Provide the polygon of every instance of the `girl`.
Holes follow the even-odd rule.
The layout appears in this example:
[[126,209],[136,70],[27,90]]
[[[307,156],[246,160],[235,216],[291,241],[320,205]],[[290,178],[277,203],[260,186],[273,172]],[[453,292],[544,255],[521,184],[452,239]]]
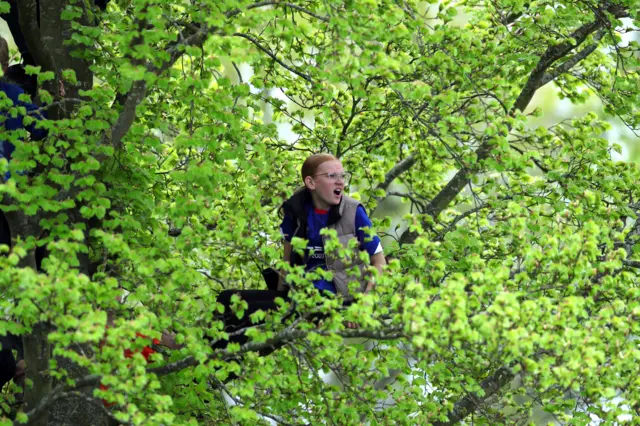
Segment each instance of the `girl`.
[[[325,228],[335,229],[342,246],[347,246],[350,240],[357,239],[361,251],[367,251],[372,265],[380,271],[386,263],[380,240],[377,235],[369,235],[368,230],[373,226],[363,206],[356,200],[345,195],[344,190],[350,176],[344,169],[340,161],[331,154],[323,153],[309,156],[302,166],[301,175],[304,186],[282,205],[284,215],[281,228],[284,239],[284,260],[293,265],[304,265],[306,272],[321,268],[332,272],[333,280],[317,279],[312,283],[319,291],[338,294],[348,301],[353,300],[353,291],[371,291],[374,283],[366,278],[359,256],[354,256],[351,264],[347,264],[334,253],[325,252],[324,248],[327,237],[320,235],[320,231]],[[245,327],[251,326],[250,315],[259,310],[267,311],[278,309],[274,299],[287,296],[288,286],[282,272],[276,290],[224,290],[218,297],[218,302],[225,306],[225,312],[222,316],[226,331],[231,333]],[[232,294],[236,294],[247,302],[248,308],[241,320],[230,310]],[[309,241],[303,257],[293,252],[291,242],[294,237],[303,238]],[[242,344],[248,340],[241,334],[233,336],[230,340]],[[226,347],[227,341],[215,342],[214,347]],[[348,284],[354,281],[359,284],[354,288]],[[347,327],[353,328],[357,325],[348,322]]]
[[[308,272],[317,268],[332,271],[334,281],[318,280],[313,283],[318,290],[338,293],[348,300],[353,296],[348,288],[349,276],[347,265],[331,253],[325,253],[324,248],[326,238],[320,235],[320,231],[325,228],[335,229],[342,244],[346,247],[351,239],[357,239],[361,250],[369,252],[371,264],[381,271],[385,261],[380,240],[376,234],[368,238],[367,231],[373,226],[363,206],[356,200],[344,195],[344,189],[350,177],[349,173],[345,173],[341,162],[331,154],[322,153],[310,156],[303,164],[301,171],[304,187],[283,204],[284,218],[281,227],[284,238],[284,260],[292,264],[303,264]],[[304,258],[292,252],[291,240],[294,236],[308,240]],[[372,289],[373,282],[362,281],[359,290],[367,292]],[[281,274],[279,289],[285,290],[285,281]],[[362,269],[359,258],[355,255],[354,262]],[[360,273],[359,275],[364,278],[366,274]]]

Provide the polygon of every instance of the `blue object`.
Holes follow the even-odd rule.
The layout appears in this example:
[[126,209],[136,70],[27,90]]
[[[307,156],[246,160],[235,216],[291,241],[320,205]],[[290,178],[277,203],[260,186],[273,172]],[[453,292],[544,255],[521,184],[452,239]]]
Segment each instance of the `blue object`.
[[[319,231],[327,226],[329,217],[328,211],[316,209],[311,205],[306,205],[305,207],[307,214],[307,233],[306,238],[308,241],[305,253],[306,265],[304,270],[309,271],[319,267],[326,270],[326,264],[322,238]],[[356,216],[355,220],[356,228],[356,235],[360,245],[360,250],[366,250],[371,257],[381,250],[381,241],[377,235],[372,235],[370,239],[364,229],[372,228],[372,223],[363,206],[359,206],[356,211]],[[286,241],[291,242],[292,236],[294,232],[294,219],[289,215],[285,214],[281,226],[281,231]],[[319,290],[325,290],[336,294],[336,289],[333,282],[322,279],[314,281],[314,286]]]
[[[25,92],[19,86],[2,81],[0,81],[0,116],[4,117],[3,127],[5,131],[13,131],[21,129],[26,129],[31,135],[31,140],[38,140],[43,139],[46,135],[46,130],[35,128],[35,122],[25,127],[23,123],[24,116],[19,114],[14,116],[10,113],[9,109],[13,106],[17,107],[21,106],[26,109],[27,114],[32,113],[31,116],[42,121],[43,115],[39,113],[34,113],[39,109],[36,105],[18,100],[19,96]],[[4,158],[9,162],[15,147],[10,141],[2,140],[0,143],[0,158]],[[5,180],[10,179],[10,173],[6,171]]]

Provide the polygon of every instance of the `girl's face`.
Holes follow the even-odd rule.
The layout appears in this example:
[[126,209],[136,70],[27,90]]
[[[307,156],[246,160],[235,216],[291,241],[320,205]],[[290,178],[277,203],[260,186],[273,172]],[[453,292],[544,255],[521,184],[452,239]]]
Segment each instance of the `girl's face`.
[[345,184],[344,179],[333,179],[328,175],[340,175],[344,173],[343,167],[340,161],[336,160],[323,162],[318,168],[313,176],[309,176],[305,178],[305,184],[311,192],[315,207],[319,209],[328,210],[331,206],[340,204],[341,199]]

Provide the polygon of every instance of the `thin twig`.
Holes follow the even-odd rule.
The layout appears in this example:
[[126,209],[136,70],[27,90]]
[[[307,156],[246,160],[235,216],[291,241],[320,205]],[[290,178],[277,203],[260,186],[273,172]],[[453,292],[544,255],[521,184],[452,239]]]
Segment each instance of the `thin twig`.
[[257,40],[253,36],[249,34],[241,33],[235,33],[232,35],[244,38],[254,44],[257,48],[265,53],[280,65],[294,74],[302,78],[311,83],[315,83],[313,79],[308,75],[288,65],[278,58],[275,54],[265,47]]

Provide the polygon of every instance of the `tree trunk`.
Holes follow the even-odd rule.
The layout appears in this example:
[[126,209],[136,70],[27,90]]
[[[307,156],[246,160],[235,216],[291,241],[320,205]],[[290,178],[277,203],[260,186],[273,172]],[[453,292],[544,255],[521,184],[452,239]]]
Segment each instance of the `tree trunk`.
[[[52,386],[51,378],[48,373],[51,348],[47,337],[51,327],[46,323],[42,322],[34,325],[31,332],[23,337],[24,354],[27,367],[27,378],[34,384],[25,390],[24,411],[28,411],[37,406],[44,397],[51,392]],[[25,239],[29,236],[35,236],[39,235],[38,216],[28,216],[20,211],[6,211],[5,215],[11,232],[12,246],[16,245],[18,237]],[[36,269],[35,250],[31,249],[20,261],[19,266],[23,268],[29,268]],[[34,425],[47,425],[48,420],[46,411],[32,421]],[[2,203],[10,203],[11,199],[5,198]]]
[[[69,0],[40,0],[40,28],[41,48],[47,51],[53,59],[53,70],[56,75],[56,80],[46,88],[57,98],[79,98],[78,91],[91,89],[93,82],[93,75],[90,69],[90,64],[86,59],[72,57],[71,52],[76,48],[72,46],[64,45],[65,41],[71,40],[72,32],[72,22],[61,18],[61,14]],[[61,107],[50,113],[50,119],[66,118],[70,115],[75,105],[70,102],[62,103]],[[74,86],[67,83],[62,83],[61,72],[66,69],[71,69],[75,71],[78,84]],[[80,20],[81,25],[88,25],[88,18],[84,15]],[[64,85],[64,96],[62,96],[62,85]]]
[[[23,0],[16,2],[20,15],[20,25],[30,51],[37,64],[42,67],[42,71],[53,71],[56,77],[54,81],[48,82],[44,88],[51,93],[57,102],[65,98],[79,98],[79,90],[90,90],[93,83],[93,75],[89,68],[90,64],[87,60],[70,56],[75,47],[64,45],[65,41],[71,40],[72,30],[71,22],[62,20],[61,13],[70,2],[69,0]],[[23,338],[27,371],[27,378],[33,382],[33,386],[25,390],[25,404],[24,411],[29,411],[52,390],[52,379],[48,372],[52,351],[48,336],[52,326],[45,323],[38,323],[33,328],[33,332]],[[56,401],[36,419],[29,424],[39,425],[77,425],[81,424],[102,425],[109,425],[109,418],[105,414],[99,401],[92,402],[82,398],[73,396]],[[61,102],[60,107],[48,109],[48,119],[55,120],[70,116],[75,105],[69,102]],[[58,366],[68,371],[70,377],[79,377],[87,374],[86,369],[80,368],[67,359],[58,359]],[[67,82],[62,82],[62,72],[65,68],[74,70],[78,84],[74,86]],[[24,238],[28,235],[38,236],[33,229],[31,234],[26,233],[24,227],[12,227],[12,235]],[[80,273],[87,273],[87,258],[81,260],[82,267]],[[35,267],[35,260],[33,255],[24,260],[33,265],[21,265]],[[71,219],[80,215],[70,211]],[[84,16],[81,23],[87,25],[88,19]],[[87,389],[87,395],[91,396],[92,389]]]
[[[45,323],[38,323],[34,325],[31,333],[27,335],[23,336],[25,362],[27,366],[27,378],[33,382],[32,387],[27,386],[25,392],[24,411],[28,411],[35,407],[43,398],[51,392],[52,388],[52,381],[49,372],[49,364],[51,352],[51,347],[47,337],[51,329],[49,325]],[[38,417],[31,420],[30,424],[36,426],[46,426],[48,423],[48,413],[45,409]]]

